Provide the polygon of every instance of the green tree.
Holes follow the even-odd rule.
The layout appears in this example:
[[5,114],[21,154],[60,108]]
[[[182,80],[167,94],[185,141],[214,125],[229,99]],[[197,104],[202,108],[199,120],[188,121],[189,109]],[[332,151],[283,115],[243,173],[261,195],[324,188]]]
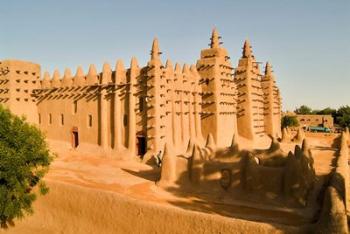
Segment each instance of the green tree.
[[335,115],[337,111],[338,110],[328,107],[324,109],[316,112],[316,114],[323,115],[330,115],[335,116]]
[[298,108],[296,108],[295,113],[298,114],[312,114],[312,109],[309,107],[305,105],[303,105]]
[[1,227],[6,228],[8,224],[13,225],[13,220],[17,218],[21,218],[28,214],[33,214],[32,203],[36,198],[36,193],[32,188],[37,185],[40,194],[44,194],[49,191],[45,184],[41,179],[48,170],[49,165],[52,160],[53,156],[49,151],[43,135],[39,129],[34,126],[27,123],[24,118],[18,117],[10,113],[11,112],[0,105],[0,221]]
[[289,127],[295,127],[299,126],[299,123],[296,116],[283,116],[281,120],[281,126],[282,128]]
[[342,127],[350,127],[350,106],[346,105],[341,107],[337,110],[336,115],[335,122],[341,126]]

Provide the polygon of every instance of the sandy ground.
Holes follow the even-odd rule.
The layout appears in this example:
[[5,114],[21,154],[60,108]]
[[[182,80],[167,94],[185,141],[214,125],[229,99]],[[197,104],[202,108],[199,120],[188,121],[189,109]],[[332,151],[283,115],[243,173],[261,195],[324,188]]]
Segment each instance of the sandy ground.
[[[317,195],[323,184],[324,178],[332,169],[335,150],[332,146],[334,136],[310,135],[309,139],[315,161],[316,172],[319,177],[316,187],[315,192],[309,200],[313,202],[308,209],[302,209],[282,207],[278,204],[266,203],[262,200],[255,200],[239,193],[228,193],[222,190],[219,185],[208,190],[199,190],[195,192],[172,189],[161,189],[154,184],[159,175],[159,169],[132,160],[128,161],[120,161],[114,159],[79,155],[73,151],[58,156],[52,164],[50,171],[45,178],[51,189],[49,195],[39,198],[35,204],[35,215],[17,223],[16,227],[8,229],[5,233],[98,233],[128,233],[130,229],[135,233],[190,233],[194,230],[190,226],[199,228],[202,222],[211,223],[206,230],[198,233],[212,233],[218,231],[222,233],[231,233],[234,227],[237,232],[266,233],[285,231],[296,231],[295,227],[299,227],[311,223],[318,207],[316,203]],[[112,204],[110,200],[115,200],[120,206],[99,219],[94,213],[98,210],[108,210],[117,204]],[[110,223],[124,216],[132,219],[117,225]],[[175,218],[169,225],[160,221],[164,217]],[[286,144],[282,146],[286,152],[294,148],[294,144]],[[130,228],[139,222],[139,215],[145,224],[135,225],[135,229]],[[93,227],[88,222],[97,222],[100,224]],[[150,212],[151,216],[143,217],[146,212]],[[188,215],[192,221],[184,220]],[[78,212],[83,212],[79,215],[73,212]],[[153,220],[159,218],[158,222]],[[217,229],[220,225],[221,229]]]

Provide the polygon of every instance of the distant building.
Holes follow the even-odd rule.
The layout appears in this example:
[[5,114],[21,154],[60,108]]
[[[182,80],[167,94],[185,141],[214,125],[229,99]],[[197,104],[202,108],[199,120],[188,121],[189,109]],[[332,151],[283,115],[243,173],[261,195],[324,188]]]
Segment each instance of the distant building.
[[305,128],[310,127],[324,127],[332,129],[334,128],[334,121],[332,115],[325,115],[307,114],[308,115],[297,114],[294,112],[287,111],[282,114],[284,116],[296,116],[300,126]]
[[334,126],[334,123],[332,115],[296,115],[297,118],[299,122],[300,126],[305,127],[317,127],[317,126],[330,128],[331,130]]

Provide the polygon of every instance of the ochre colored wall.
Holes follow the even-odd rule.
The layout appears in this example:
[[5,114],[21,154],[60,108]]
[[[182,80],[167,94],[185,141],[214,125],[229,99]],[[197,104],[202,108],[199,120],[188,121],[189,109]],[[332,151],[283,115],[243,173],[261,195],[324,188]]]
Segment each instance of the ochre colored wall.
[[1,82],[0,87],[1,88],[0,95],[0,102],[6,106],[15,114],[20,116],[24,115],[30,123],[37,123],[38,117],[35,97],[33,96],[33,92],[40,87],[40,65],[29,62],[13,60],[6,60],[0,62],[0,78]]
[[217,32],[215,29],[212,34],[210,49],[202,49],[200,58],[197,62],[197,69],[201,77],[200,81],[202,88],[202,113],[201,117],[202,121],[202,132],[205,138],[210,134],[212,134],[218,147],[226,147],[230,145],[237,128],[236,117],[236,90],[233,78],[232,66],[230,62],[227,50],[224,48],[220,47],[219,37]]
[[210,133],[213,137],[216,144],[219,148],[230,146],[233,136],[237,133],[246,138],[253,140],[266,134],[280,135],[280,94],[271,72],[263,78],[251,50],[249,42],[245,43],[242,56],[235,73],[226,49],[221,46],[217,31],[213,29],[210,48],[202,50],[200,58],[195,66],[174,64],[169,61],[163,66],[160,56],[160,51],[157,38],[153,42],[150,59],[146,67],[139,67],[135,58],[131,60],[130,66],[127,70],[120,59],[112,69],[109,64],[104,64],[101,72],[97,72],[95,66],[91,65],[86,75],[79,66],[74,76],[68,68],[62,76],[56,70],[52,76],[44,72],[43,79],[39,82],[40,66],[32,63],[8,60],[0,62],[0,102],[6,105],[17,115],[26,115],[29,121],[39,125],[49,139],[72,143],[73,136],[72,131],[77,131],[79,135],[79,143],[78,150],[86,147],[117,155],[125,154],[134,155],[138,153],[139,138],[145,137],[148,157],[164,152],[165,143],[177,154],[185,153],[190,141],[202,146]]

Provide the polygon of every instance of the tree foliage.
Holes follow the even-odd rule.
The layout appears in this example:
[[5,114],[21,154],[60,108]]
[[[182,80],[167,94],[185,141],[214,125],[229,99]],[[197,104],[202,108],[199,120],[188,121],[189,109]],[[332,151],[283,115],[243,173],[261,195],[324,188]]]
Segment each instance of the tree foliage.
[[329,107],[326,108],[322,110],[314,111],[312,111],[316,114],[321,115],[330,115],[334,116],[336,114],[337,110]]
[[304,115],[308,114],[312,114],[312,109],[309,107],[305,105],[303,105],[298,108],[296,108],[295,113],[298,114]]
[[299,123],[296,116],[283,116],[281,120],[281,126],[282,128],[291,127],[295,127],[299,126]]
[[350,106],[346,105],[341,107],[337,110],[335,118],[337,123],[338,124],[342,127],[350,127]]
[[32,207],[32,203],[36,198],[36,193],[32,190],[34,186],[38,185],[39,193],[44,194],[48,192],[48,188],[41,180],[44,175],[48,170],[49,165],[53,157],[49,151],[43,135],[39,129],[32,125],[26,123],[25,119],[16,116],[10,113],[11,112],[0,105],[0,222],[1,226],[6,228],[8,224],[13,225],[14,218],[22,218],[24,215],[33,213]]

